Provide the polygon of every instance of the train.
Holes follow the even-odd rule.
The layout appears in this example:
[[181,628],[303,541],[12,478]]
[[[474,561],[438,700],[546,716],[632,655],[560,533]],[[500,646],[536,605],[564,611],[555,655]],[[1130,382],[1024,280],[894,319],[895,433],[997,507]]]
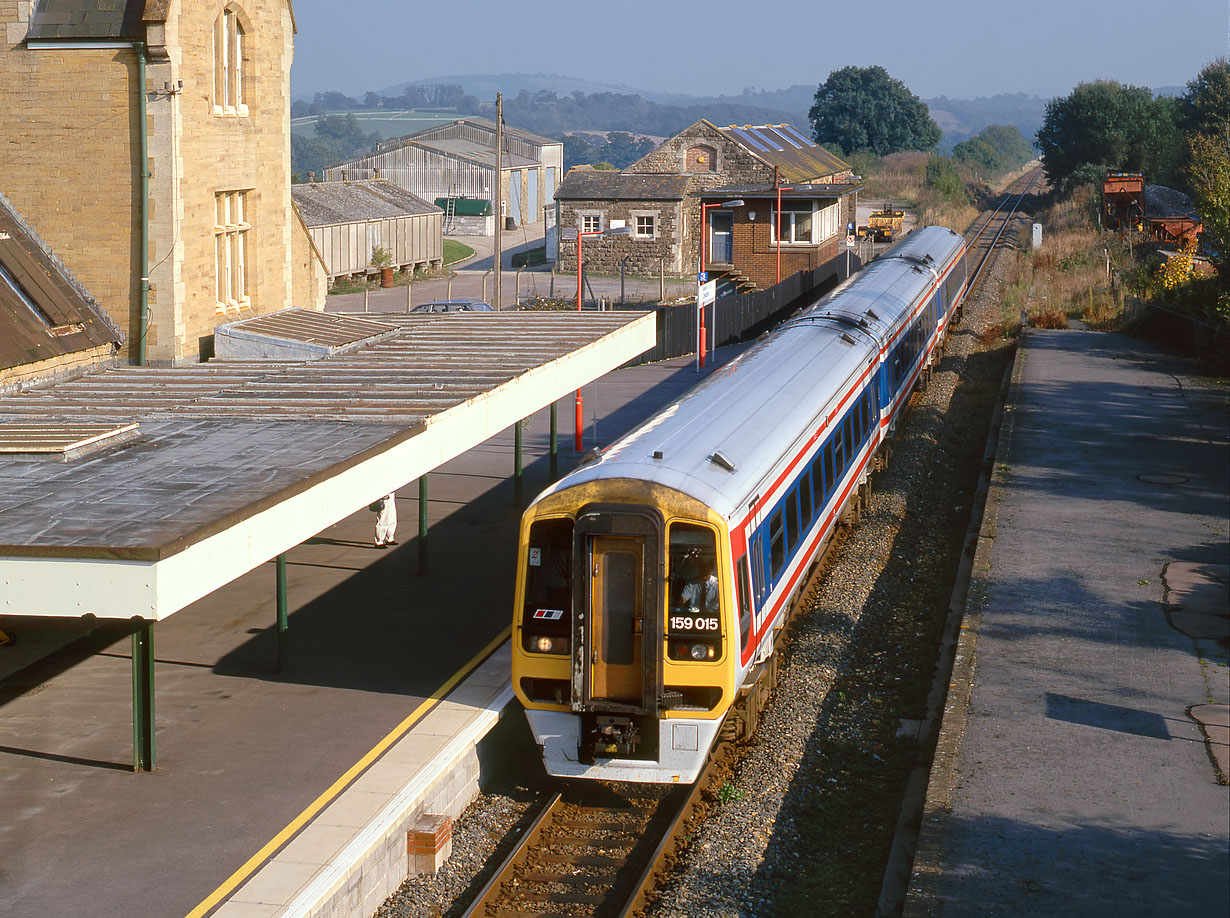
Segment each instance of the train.
[[735,739],[749,735],[777,679],[777,647],[795,594],[840,524],[855,519],[869,492],[868,475],[887,459],[898,420],[916,383],[927,378],[965,295],[968,279],[964,238],[946,227],[926,227],[916,231],[626,435],[591,456],[528,504],[520,525],[512,641],[512,682],[550,776],[662,784],[695,782],[719,734]]

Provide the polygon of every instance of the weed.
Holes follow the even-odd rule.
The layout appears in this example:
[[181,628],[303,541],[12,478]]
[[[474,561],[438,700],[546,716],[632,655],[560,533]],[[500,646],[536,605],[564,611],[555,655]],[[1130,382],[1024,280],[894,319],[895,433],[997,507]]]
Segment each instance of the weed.
[[743,791],[730,782],[724,782],[720,788],[717,795],[719,802],[726,803],[737,801],[743,798]]

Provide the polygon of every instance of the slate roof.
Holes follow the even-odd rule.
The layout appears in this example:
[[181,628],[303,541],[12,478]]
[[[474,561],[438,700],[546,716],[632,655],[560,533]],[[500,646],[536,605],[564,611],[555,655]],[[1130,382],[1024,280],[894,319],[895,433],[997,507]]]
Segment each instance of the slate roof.
[[[30,15],[30,24],[27,36],[28,40],[47,40],[62,39],[77,40],[140,39],[144,37],[143,19],[147,0],[36,0]],[[162,18],[153,9],[150,18]],[[163,6],[152,2],[151,7]]]
[[[783,200],[791,199],[839,198],[863,189],[863,182],[834,182],[832,183],[798,184],[791,186],[790,190],[782,189],[780,193]],[[706,189],[693,192],[694,197],[732,199],[741,198],[776,198],[779,190],[772,184],[736,184]]]
[[0,193],[0,369],[26,365],[111,343],[118,345],[124,339],[94,300],[45,246],[5,197]]
[[291,185],[292,198],[306,224],[312,227],[443,212],[438,207],[386,180],[365,180],[350,182],[328,182]]
[[778,168],[783,180],[790,183],[802,182],[851,170],[849,165],[826,149],[816,144],[802,132],[788,124],[773,125],[732,125],[716,128],[723,136],[750,151],[767,164]]
[[685,175],[642,173],[624,173],[606,170],[573,169],[568,172],[555,193],[555,200],[679,200],[684,199],[690,178]]

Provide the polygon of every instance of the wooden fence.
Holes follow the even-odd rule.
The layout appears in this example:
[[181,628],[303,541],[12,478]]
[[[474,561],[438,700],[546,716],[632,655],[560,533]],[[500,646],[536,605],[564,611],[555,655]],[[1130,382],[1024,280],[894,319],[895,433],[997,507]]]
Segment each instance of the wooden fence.
[[[810,271],[801,271],[770,288],[745,294],[732,294],[717,299],[715,304],[707,309],[710,348],[752,339],[778,324],[799,308],[809,305],[847,276],[847,256],[843,254]],[[627,365],[638,365],[694,353],[697,349],[696,306],[691,304],[655,306],[657,325],[657,344]],[[851,274],[861,268],[862,262],[852,255],[849,261]],[[619,308],[644,310],[645,304],[628,304]]]

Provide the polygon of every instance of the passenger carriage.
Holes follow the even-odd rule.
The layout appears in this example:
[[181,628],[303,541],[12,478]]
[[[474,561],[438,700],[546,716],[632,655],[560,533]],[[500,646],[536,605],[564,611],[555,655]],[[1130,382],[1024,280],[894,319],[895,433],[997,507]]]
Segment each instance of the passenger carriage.
[[920,374],[927,371],[961,303],[967,281],[963,237],[942,227],[921,229],[652,418],[545,491],[527,509],[521,526],[512,657],[513,684],[552,775],[662,783],[695,781],[727,713],[744,696],[737,733],[752,729],[755,707],[773,683],[776,660],[773,653],[793,596],[841,519],[864,499],[873,457],[884,452],[902,408]]

